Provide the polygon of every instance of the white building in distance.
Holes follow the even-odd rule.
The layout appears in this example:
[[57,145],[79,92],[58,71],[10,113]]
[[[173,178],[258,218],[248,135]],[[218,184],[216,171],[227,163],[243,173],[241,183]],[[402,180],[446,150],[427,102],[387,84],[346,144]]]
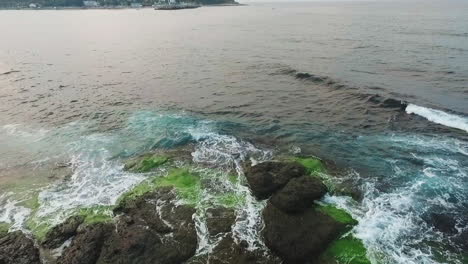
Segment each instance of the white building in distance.
[[85,0],[84,2],[83,0],[83,5],[86,7],[98,7],[99,5],[100,4],[96,1],[92,0]]

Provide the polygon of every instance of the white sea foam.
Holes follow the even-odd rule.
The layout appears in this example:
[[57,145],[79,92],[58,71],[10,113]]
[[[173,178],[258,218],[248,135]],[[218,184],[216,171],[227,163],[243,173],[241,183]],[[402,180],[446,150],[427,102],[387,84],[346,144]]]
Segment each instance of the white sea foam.
[[[243,197],[245,202],[242,207],[237,209],[237,218],[233,229],[234,239],[237,241],[245,241],[248,245],[248,249],[253,250],[260,248],[266,250],[265,246],[260,239],[260,233],[263,224],[261,214],[261,212],[265,204],[256,200],[250,192],[249,188],[242,184],[244,177],[244,172],[241,164],[248,159],[256,161],[257,160],[263,161],[272,158],[272,152],[268,150],[262,150],[257,148],[252,144],[228,135],[222,135],[212,131],[209,127],[205,126],[197,129],[190,129],[191,136],[198,141],[192,154],[194,162],[213,165],[219,168],[223,168],[229,170],[234,169],[237,173],[240,180],[234,184],[229,181],[226,174],[222,181],[222,188],[226,188],[240,197]],[[210,251],[217,242],[207,238],[206,230],[201,219],[197,219],[200,243],[198,253],[205,253]],[[205,193],[203,198],[210,199],[209,193]],[[203,217],[200,213],[196,218]]]
[[18,205],[18,201],[11,198],[11,193],[5,193],[0,195],[0,222],[6,223],[11,225],[10,230],[17,230],[22,229],[22,225],[30,214],[31,210],[22,206]]
[[[396,148],[418,161],[417,165],[396,158],[392,159],[387,158],[385,162],[392,167],[393,173],[387,176],[385,180],[395,184],[395,187],[379,186],[380,182],[374,182],[375,177],[365,178],[360,177],[365,183],[361,186],[364,190],[362,202],[356,202],[349,197],[341,196],[326,196],[323,201],[333,204],[349,212],[360,222],[353,230],[354,235],[362,240],[368,250],[368,255],[372,263],[393,264],[432,264],[439,263],[437,256],[442,256],[458,264],[462,263],[453,252],[446,251],[428,246],[427,241],[435,244],[440,243],[447,243],[447,236],[435,230],[426,221],[424,217],[441,208],[454,213],[463,210],[463,203],[466,199],[466,187],[467,168],[463,166],[466,144],[450,138],[432,138],[417,136],[394,135],[389,137],[372,138],[372,142],[377,142],[390,148]],[[460,222],[461,218],[455,220]]]
[[468,132],[468,118],[461,116],[444,112],[440,110],[433,109],[420,106],[412,104],[409,104],[406,108],[406,112],[409,114],[416,114],[423,117],[432,122],[440,124],[446,126],[459,129]]

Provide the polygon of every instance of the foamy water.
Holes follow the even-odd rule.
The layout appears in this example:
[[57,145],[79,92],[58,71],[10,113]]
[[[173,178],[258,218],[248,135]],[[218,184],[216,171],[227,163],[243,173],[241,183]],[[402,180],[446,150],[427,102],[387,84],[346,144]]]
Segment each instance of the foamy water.
[[454,114],[450,114],[443,111],[424,107],[412,104],[409,104],[406,108],[406,112],[409,114],[415,114],[423,117],[432,122],[446,126],[462,130],[468,133],[468,117],[464,117],[459,115]]
[[[243,205],[237,208],[237,221],[233,228],[233,237],[239,241],[246,241],[251,249],[267,250],[260,237],[263,222],[260,213],[266,203],[257,201],[246,186],[242,165],[244,161],[260,162],[274,157],[274,152],[268,149],[262,149],[249,142],[232,135],[217,132],[218,122],[193,117],[183,113],[176,114],[163,112],[144,111],[132,114],[120,129],[99,133],[89,129],[89,123],[74,123],[55,129],[51,128],[38,134],[32,133],[35,129],[17,125],[6,127],[7,135],[10,139],[18,137],[14,144],[27,143],[31,150],[30,157],[34,157],[42,162],[47,162],[47,157],[36,151],[48,144],[60,144],[60,148],[52,148],[48,153],[66,160],[73,171],[67,179],[54,182],[38,190],[40,207],[36,216],[45,218],[52,223],[58,223],[78,208],[99,205],[112,205],[120,195],[149,176],[145,174],[136,174],[123,171],[123,162],[127,156],[137,155],[152,149],[167,148],[194,144],[192,155],[196,170],[205,183],[195,220],[199,243],[197,254],[209,253],[219,240],[209,236],[205,220],[205,211],[220,193],[230,192],[244,199]],[[437,231],[427,223],[425,216],[433,212],[450,211],[456,217],[458,233],[464,232],[464,202],[468,197],[466,161],[468,150],[466,142],[445,137],[432,137],[408,134],[389,134],[376,136],[362,136],[352,142],[371,151],[374,145],[384,146],[393,152],[387,152],[384,148],[374,154],[372,160],[367,161],[392,171],[383,178],[363,176],[355,171],[349,175],[363,190],[363,201],[357,202],[348,197],[328,196],[322,202],[335,204],[351,213],[360,223],[352,230],[366,245],[372,263],[404,264],[411,263],[440,263],[435,256],[442,255],[452,263],[461,264],[456,253],[429,247],[427,242],[457,245],[454,239],[458,234],[449,236]],[[32,211],[22,206],[11,192],[0,195],[0,221],[14,224],[12,229],[24,229],[26,220]],[[240,180],[232,183],[228,177],[233,170]],[[299,147],[295,146],[290,150],[297,153]],[[162,170],[156,173],[162,176],[167,172]]]

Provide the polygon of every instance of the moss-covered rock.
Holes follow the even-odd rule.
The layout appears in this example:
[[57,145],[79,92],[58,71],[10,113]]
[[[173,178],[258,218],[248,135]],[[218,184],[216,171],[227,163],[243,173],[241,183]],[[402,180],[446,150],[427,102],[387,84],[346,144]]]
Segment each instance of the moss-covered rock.
[[[91,224],[104,222],[108,222],[112,221],[113,217],[112,210],[114,206],[103,206],[100,205],[87,208],[80,208],[75,211],[66,213],[71,217],[76,216],[83,218],[83,224]],[[44,243],[47,239],[48,234],[53,231],[54,228],[61,225],[57,225],[52,221],[51,216],[39,217],[37,215],[37,211],[36,209],[26,221],[26,226],[28,230],[30,230],[36,240],[41,243]],[[51,239],[49,236],[49,240]]]
[[238,207],[244,204],[245,202],[245,197],[244,197],[232,192],[231,192],[216,197],[216,202],[220,205],[230,208],[234,207]]
[[367,251],[361,240],[351,235],[349,235],[333,242],[323,254],[321,263],[334,264],[372,264],[369,260],[366,255]]
[[102,223],[111,222],[113,219],[113,206],[109,206],[97,205],[99,206],[95,206],[87,208],[80,208],[77,212],[76,216],[77,215],[83,218],[83,223],[88,224]]
[[343,224],[348,225],[354,226],[354,225],[358,224],[358,221],[352,218],[352,216],[344,210],[331,205],[322,205],[317,207],[317,211],[318,210],[328,215],[337,221]]
[[124,169],[130,171],[134,172],[143,173],[149,172],[154,169],[163,165],[169,161],[171,159],[167,156],[163,155],[151,154],[152,155],[147,155],[131,160],[125,164],[125,165]]
[[46,235],[49,231],[54,226],[48,218],[40,218],[33,215],[26,222],[26,226],[28,230],[30,230],[36,240],[41,243],[45,240]]
[[171,186],[175,188],[179,196],[186,202],[190,204],[195,204],[199,202],[201,198],[201,189],[200,178],[198,174],[192,171],[187,168],[178,168],[176,169],[172,169],[166,177],[157,178],[155,181],[156,186],[164,187],[165,186]]
[[120,196],[117,201],[117,208],[124,206],[129,202],[145,194],[154,190],[158,187],[153,181],[149,180],[145,180],[128,191]]
[[11,226],[10,224],[4,222],[0,222],[0,236],[2,236],[4,234],[8,233],[9,230]]
[[294,157],[290,159],[299,163],[305,167],[308,173],[309,174],[313,176],[317,175],[319,173],[327,173],[326,167],[325,166],[320,159],[312,157]]

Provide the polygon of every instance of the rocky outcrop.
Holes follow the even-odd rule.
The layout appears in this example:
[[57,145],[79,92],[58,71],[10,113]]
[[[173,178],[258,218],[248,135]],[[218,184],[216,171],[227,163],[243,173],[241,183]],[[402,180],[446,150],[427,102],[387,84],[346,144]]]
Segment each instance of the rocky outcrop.
[[44,248],[53,249],[60,247],[62,244],[70,238],[76,235],[78,227],[84,222],[84,216],[76,215],[78,216],[73,216],[69,218],[64,222],[52,228],[46,235],[42,245]]
[[0,234],[0,264],[40,264],[39,250],[35,246],[33,241],[20,231],[15,232]]
[[338,237],[345,228],[343,224],[339,223],[329,216],[316,210],[312,206],[303,212],[294,214],[290,214],[283,211],[268,203],[263,212],[263,216],[265,224],[263,232],[264,239],[267,246],[287,263],[303,263],[316,259],[324,252],[328,245]]
[[92,264],[97,263],[101,253],[102,248],[105,242],[108,237],[112,232],[114,228],[113,224],[107,223],[99,223],[80,228],[77,235],[73,240],[70,246],[66,248],[62,254],[62,256],[58,259],[57,264]]
[[286,185],[290,179],[306,175],[306,168],[300,164],[295,162],[275,162],[264,162],[248,168],[247,169],[245,174],[252,193],[259,199],[265,199],[267,198],[276,191]]
[[310,208],[314,200],[317,200],[323,197],[327,191],[326,186],[317,178],[312,177],[307,175],[296,178],[291,179],[282,189],[278,191],[271,197],[270,202],[272,204],[279,209],[286,212],[291,213],[301,212],[308,208]]
[[319,260],[330,244],[335,241],[354,224],[354,220],[345,213],[331,207],[321,207],[313,202],[322,198],[327,193],[327,188],[316,175],[317,168],[321,167],[320,171],[326,171],[318,159],[303,159],[308,168],[297,162],[269,162],[261,163],[248,169],[246,175],[248,182],[253,194],[261,200],[272,195],[263,211],[264,228],[262,232],[265,244],[271,251],[277,255],[286,263],[313,263]]
[[228,263],[237,264],[280,264],[281,260],[277,257],[273,255],[269,254],[265,254],[265,252],[261,250],[257,249],[256,250],[248,249],[247,244],[243,242],[237,243],[231,236],[227,235],[228,236],[223,237],[219,243],[215,246],[210,254],[198,256],[188,261],[187,264],[204,264],[208,263],[213,264],[224,264]]
[[136,263],[140,264],[151,263],[182,263],[194,255],[197,247],[197,237],[194,223],[192,219],[195,209],[189,206],[175,204],[176,196],[172,188],[164,187],[145,194],[131,202],[126,203],[114,212],[119,215],[116,223],[103,223],[84,226],[80,227],[70,246],[65,249],[57,263],[69,264],[80,263],[84,264],[93,263]]

